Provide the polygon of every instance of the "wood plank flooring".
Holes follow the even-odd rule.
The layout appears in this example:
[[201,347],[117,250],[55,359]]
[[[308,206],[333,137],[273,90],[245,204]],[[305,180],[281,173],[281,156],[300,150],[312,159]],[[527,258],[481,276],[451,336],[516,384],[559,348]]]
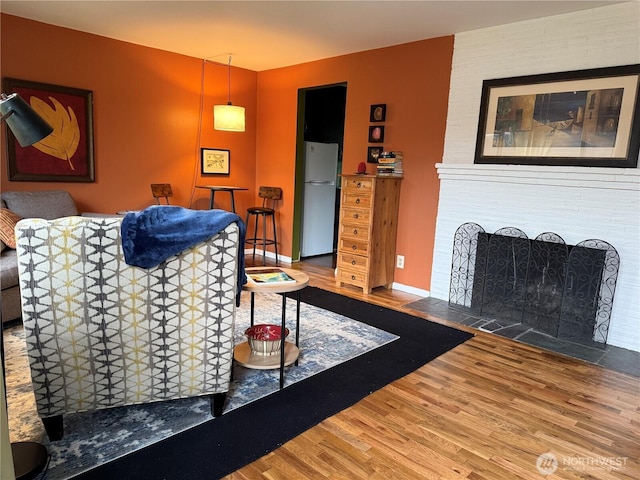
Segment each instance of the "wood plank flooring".
[[[490,334],[468,329],[477,335],[405,377],[372,394],[355,405],[324,421],[260,459],[228,476],[226,480],[283,479],[469,479],[473,480],[552,479],[640,479],[640,379]],[[364,296],[359,289],[349,287],[335,288],[332,269],[303,262],[292,266],[309,273],[312,285],[458,328],[463,327],[402,307],[419,297],[377,288],[372,295]]]

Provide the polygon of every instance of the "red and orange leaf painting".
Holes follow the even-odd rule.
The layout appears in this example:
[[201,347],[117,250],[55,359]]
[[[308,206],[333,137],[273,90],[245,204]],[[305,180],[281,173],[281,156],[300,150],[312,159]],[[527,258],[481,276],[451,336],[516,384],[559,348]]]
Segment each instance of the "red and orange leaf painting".
[[43,117],[53,128],[53,133],[41,141],[33,145],[35,148],[44,153],[54,157],[68,162],[71,170],[75,170],[71,159],[76,152],[80,141],[80,130],[77,118],[72,108],[70,106],[67,111],[64,106],[57,100],[53,97],[49,97],[49,99],[55,107],[55,111],[48,103],[34,96],[30,97],[30,103],[33,109]]

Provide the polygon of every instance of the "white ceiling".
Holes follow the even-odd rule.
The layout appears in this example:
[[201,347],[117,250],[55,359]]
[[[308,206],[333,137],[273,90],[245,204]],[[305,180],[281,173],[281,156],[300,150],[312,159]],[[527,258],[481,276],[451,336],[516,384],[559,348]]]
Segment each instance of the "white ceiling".
[[103,36],[226,64],[231,54],[233,66],[259,71],[424,39],[438,37],[491,26],[594,8],[622,1],[542,0],[535,1],[521,0],[486,1],[482,0],[416,1],[335,1],[327,0],[305,1],[182,1],[172,0],[148,1],[126,0],[42,1],[22,0],[18,1],[0,0],[0,10],[5,13]]

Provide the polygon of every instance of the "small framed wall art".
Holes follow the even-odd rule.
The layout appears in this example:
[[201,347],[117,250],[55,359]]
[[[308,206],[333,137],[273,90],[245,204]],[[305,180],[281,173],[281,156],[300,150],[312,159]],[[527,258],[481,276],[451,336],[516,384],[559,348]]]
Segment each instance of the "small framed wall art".
[[369,143],[383,143],[384,139],[385,127],[383,126],[369,126],[369,135],[368,139]]
[[383,151],[383,147],[381,146],[369,146],[368,149],[367,162],[370,163],[378,163],[378,159],[380,155]]
[[370,106],[370,122],[384,122],[386,118],[386,104],[375,104]]
[[230,171],[230,150],[222,149],[201,148],[201,169],[203,175],[229,175]]

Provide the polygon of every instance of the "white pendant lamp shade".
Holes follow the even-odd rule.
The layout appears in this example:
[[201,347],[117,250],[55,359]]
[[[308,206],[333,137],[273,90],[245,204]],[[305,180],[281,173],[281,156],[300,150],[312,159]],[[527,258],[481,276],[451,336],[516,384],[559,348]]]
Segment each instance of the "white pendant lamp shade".
[[231,55],[228,61],[228,101],[226,105],[214,105],[214,129],[216,130],[240,132],[245,132],[245,108],[243,107],[232,105],[230,98],[231,70]]
[[245,108],[228,104],[226,105],[214,105],[214,130],[245,132]]

